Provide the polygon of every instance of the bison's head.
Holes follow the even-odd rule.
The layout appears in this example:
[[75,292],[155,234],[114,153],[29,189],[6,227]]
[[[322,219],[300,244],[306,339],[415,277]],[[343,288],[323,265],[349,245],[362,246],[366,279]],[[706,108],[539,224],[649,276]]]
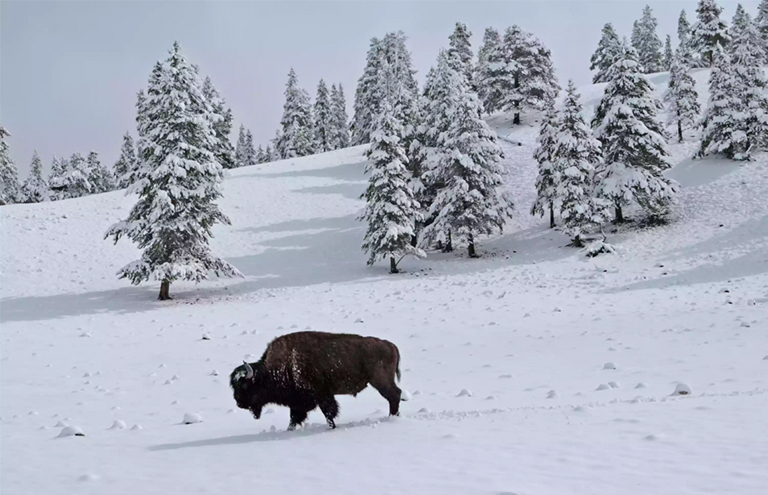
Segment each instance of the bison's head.
[[230,384],[234,393],[234,397],[238,407],[244,409],[249,409],[257,420],[260,416],[264,403],[259,400],[258,389],[258,375],[250,364],[244,362],[244,364],[234,369],[230,377]]

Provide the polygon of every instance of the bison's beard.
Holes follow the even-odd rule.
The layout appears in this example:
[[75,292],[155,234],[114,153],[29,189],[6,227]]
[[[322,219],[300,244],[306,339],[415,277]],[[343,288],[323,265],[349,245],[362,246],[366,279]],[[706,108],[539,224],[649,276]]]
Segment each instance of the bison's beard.
[[259,420],[262,412],[262,410],[263,406],[259,405],[254,405],[249,408],[249,409],[255,419]]

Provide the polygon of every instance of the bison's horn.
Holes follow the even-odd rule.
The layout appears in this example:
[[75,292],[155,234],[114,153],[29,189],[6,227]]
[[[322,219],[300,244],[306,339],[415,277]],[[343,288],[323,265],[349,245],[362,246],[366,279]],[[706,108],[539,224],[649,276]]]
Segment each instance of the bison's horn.
[[246,371],[246,379],[252,379],[254,375],[254,371],[250,365],[246,362],[244,360],[244,364]]

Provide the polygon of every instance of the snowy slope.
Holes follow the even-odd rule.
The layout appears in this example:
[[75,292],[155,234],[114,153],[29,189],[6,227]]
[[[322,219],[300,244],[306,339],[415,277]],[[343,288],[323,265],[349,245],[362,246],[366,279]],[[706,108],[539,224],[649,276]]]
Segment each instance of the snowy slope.
[[[720,493],[763,494],[768,483],[768,421],[768,227],[768,156],[739,166],[718,160],[689,161],[695,142],[671,146],[677,165],[670,173],[683,187],[675,221],[667,227],[610,234],[619,254],[588,260],[564,245],[568,240],[529,214],[536,171],[531,155],[537,132],[536,115],[514,129],[505,115],[490,120],[503,138],[508,183],[519,211],[504,236],[480,240],[481,260],[468,260],[460,253],[402,262],[408,273],[390,277],[384,265],[368,268],[359,247],[365,230],[355,219],[363,204],[357,199],[365,185],[363,147],[233,171],[225,182],[222,208],[234,225],[217,227],[212,247],[246,274],[246,279],[172,285],[173,302],[157,303],[155,284],[134,288],[115,278],[115,271],[138,254],[128,242],[114,246],[102,238],[110,223],[125,216],[133,201],[118,192],[62,202],[1,207],[0,277],[2,462],[0,484],[3,494],[247,493],[394,494],[668,494]],[[255,360],[274,336],[305,328],[381,336],[398,344],[403,358],[403,387],[413,395],[398,418],[386,418],[386,402],[373,390],[342,398],[338,430],[329,432],[316,411],[304,431],[286,432],[288,412],[277,406],[258,421],[236,408],[226,381],[230,370],[244,359]],[[600,100],[601,86],[582,88],[587,111]],[[86,436],[59,438],[59,422],[82,428]],[[181,425],[185,413],[200,413],[202,423]],[[672,395],[679,381],[692,388],[689,396]],[[705,100],[706,70],[696,75]]]

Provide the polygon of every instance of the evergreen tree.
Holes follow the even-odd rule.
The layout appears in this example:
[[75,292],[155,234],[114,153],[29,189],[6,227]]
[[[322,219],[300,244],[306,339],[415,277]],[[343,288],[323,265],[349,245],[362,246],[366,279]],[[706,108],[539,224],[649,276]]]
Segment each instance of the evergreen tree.
[[550,228],[555,228],[555,205],[557,188],[560,175],[554,164],[553,157],[557,142],[557,136],[560,126],[560,119],[553,100],[546,108],[542,121],[537,141],[538,145],[534,153],[534,158],[538,164],[538,174],[536,182],[537,197],[531,209],[531,214],[543,216],[548,212],[550,221]]
[[298,87],[296,73],[291,69],[288,76],[285,93],[285,100],[281,122],[281,132],[278,140],[275,145],[277,153],[284,159],[306,156],[314,153],[312,112],[308,92]]
[[667,124],[676,127],[680,143],[684,141],[683,130],[687,128],[696,128],[701,110],[698,101],[698,94],[695,87],[695,80],[691,77],[684,53],[679,50],[672,63],[668,88],[664,95],[667,112]]
[[663,172],[670,167],[664,130],[657,119],[657,109],[661,108],[661,103],[654,98],[652,85],[641,73],[636,54],[624,39],[620,57],[611,69],[612,78],[596,111],[592,124],[596,136],[601,141],[604,161],[598,168],[597,197],[611,201],[615,208],[616,222],[623,222],[623,208],[635,200],[652,219],[661,220],[674,200],[675,185],[663,176]]
[[507,216],[513,213],[513,205],[502,189],[502,169],[499,163],[504,154],[496,141],[496,136],[481,117],[481,104],[477,96],[469,87],[460,62],[454,55],[444,52],[435,74],[436,78],[443,78],[449,82],[447,89],[448,94],[444,99],[448,105],[445,117],[449,122],[447,130],[438,135],[435,152],[437,162],[431,168],[431,173],[441,178],[443,182],[430,208],[430,214],[434,216],[434,221],[424,229],[424,239],[433,239],[446,232],[450,232],[467,243],[469,257],[476,257],[476,236],[502,230]]
[[87,158],[86,165],[89,175],[89,181],[92,187],[92,194],[107,192],[111,191],[115,189],[115,181],[114,176],[111,171],[101,164],[96,151],[91,151]]
[[123,267],[118,273],[120,278],[128,278],[134,285],[150,279],[161,281],[159,299],[169,299],[170,284],[176,280],[193,280],[197,282],[208,278],[210,272],[226,276],[240,276],[236,268],[211,253],[208,244],[213,224],[230,222],[214,202],[221,197],[220,184],[223,179],[223,170],[215,152],[218,140],[214,126],[219,117],[204,94],[196,66],[189,63],[182,55],[178,43],[174,43],[168,59],[161,67],[158,77],[151,77],[139,133],[146,141],[141,159],[141,179],[130,188],[139,192],[139,198],[125,221],[118,222],[108,230],[105,237],[113,237],[115,242],[126,235],[143,249],[141,258]]
[[698,21],[692,26],[691,31],[690,45],[692,50],[701,57],[704,64],[709,67],[713,67],[716,55],[724,50],[730,40],[725,22],[720,20],[720,15],[723,9],[717,5],[716,0],[699,0],[697,11]]
[[325,152],[334,149],[334,118],[331,99],[325,82],[321,79],[318,85],[316,98],[314,106],[314,125],[315,151],[319,153]]
[[280,160],[279,156],[277,155],[272,146],[268,144],[265,149],[266,162],[272,162]]
[[671,36],[667,34],[665,43],[663,63],[662,69],[665,71],[670,71],[673,63],[674,58],[674,54],[672,49],[671,40]]
[[212,84],[210,77],[206,77],[203,86],[203,94],[208,99],[213,111],[214,125],[214,129],[216,136],[216,143],[214,147],[214,151],[220,164],[226,169],[231,169],[237,167],[235,152],[229,137],[232,131],[233,122],[233,118],[231,109],[226,107],[226,103]]
[[21,201],[20,187],[17,168],[9,156],[8,147],[5,139],[10,135],[4,127],[0,126],[0,205],[15,203]]
[[244,166],[252,166],[257,164],[258,162],[256,155],[256,151],[254,147],[253,138],[250,130],[247,130],[246,132],[244,152]]
[[42,162],[37,152],[35,150],[32,160],[28,177],[23,184],[21,188],[21,193],[25,203],[38,203],[48,200],[48,185],[42,174]]
[[762,54],[759,50],[760,41],[755,25],[743,8],[739,4],[730,32],[731,41],[728,52],[719,54],[710,78],[710,101],[703,120],[702,144],[699,155],[722,154],[731,159],[738,160],[749,160],[753,150],[768,143],[768,97],[766,93],[768,82],[762,68]]
[[51,171],[48,178],[49,198],[52,201],[64,199],[63,191],[55,189],[56,184],[61,183],[67,167],[67,162],[65,158],[60,159],[54,155],[52,161]]
[[498,69],[497,65],[501,59],[501,52],[499,48],[502,42],[501,37],[498,31],[492,28],[487,28],[485,31],[482,45],[478,52],[478,60],[475,70],[473,80],[479,97],[483,105],[484,111],[489,114],[494,112],[499,109],[499,103],[501,98],[499,92],[500,88],[493,84],[495,73]]
[[121,148],[121,154],[114,166],[114,175],[117,189],[126,189],[133,181],[133,176],[138,167],[138,162],[136,156],[134,142],[132,137],[129,132],[126,132],[123,138],[123,144]]
[[756,27],[761,37],[764,56],[764,63],[768,65],[768,0],[761,0],[761,2],[758,6],[758,13],[755,19]]
[[407,159],[402,144],[403,129],[391,104],[385,98],[377,124],[377,129],[370,134],[371,145],[366,155],[370,162],[366,165],[366,171],[369,175],[369,184],[364,196],[367,202],[365,210],[360,219],[367,221],[368,225],[362,248],[369,254],[368,264],[371,265],[380,260],[390,258],[390,273],[398,273],[397,264],[405,255],[424,256],[423,251],[412,245],[411,240],[414,235],[414,221],[420,218],[418,202],[414,198],[409,185],[410,175],[406,167]]
[[93,179],[88,162],[84,159],[80,153],[75,153],[67,160],[61,159],[58,167],[54,166],[51,178],[49,182],[50,188],[56,199],[68,199],[82,197],[97,192],[97,190],[91,180]]
[[500,48],[502,52],[502,60],[501,65],[492,84],[500,87],[501,98],[500,105],[501,109],[514,112],[513,124],[520,124],[522,112],[530,110],[543,110],[549,102],[557,96],[559,89],[551,60],[551,52],[537,39],[530,34],[523,31],[517,26],[513,26],[505,31],[503,42]]
[[616,60],[621,42],[611,23],[606,23],[602,30],[602,36],[595,52],[592,56],[590,70],[598,72],[593,77],[593,84],[608,82],[607,74],[608,70]]
[[694,60],[693,51],[691,47],[691,39],[690,35],[691,27],[687,19],[686,11],[682,9],[678,22],[678,27],[677,31],[678,35],[678,46],[675,52],[677,57],[678,55],[687,67],[691,68],[701,65]]
[[663,71],[662,43],[657,35],[656,31],[658,23],[652,12],[650,7],[646,6],[643,11],[642,18],[635,22],[632,35],[632,45],[635,49],[638,55],[638,61],[645,73],[651,73]]
[[331,94],[332,134],[332,149],[342,149],[350,146],[350,136],[346,106],[346,102],[342,85],[340,83],[337,89],[336,85],[332,85]]
[[555,140],[555,148],[551,158],[555,169],[559,171],[559,179],[556,184],[555,193],[563,223],[563,232],[573,239],[572,246],[583,247],[583,235],[592,228],[602,225],[608,220],[610,203],[604,199],[595,197],[595,171],[601,160],[600,142],[593,137],[591,130],[582,117],[582,108],[579,95],[576,91],[575,85],[570,81],[567,91],[560,125]]
[[464,23],[457,22],[454,31],[449,38],[449,52],[456,55],[460,61],[466,78],[470,86],[473,87],[473,55],[470,38],[472,34]]
[[246,130],[243,124],[240,125],[238,139],[235,152],[235,159],[236,167],[242,167],[246,165],[248,159],[246,149]]

